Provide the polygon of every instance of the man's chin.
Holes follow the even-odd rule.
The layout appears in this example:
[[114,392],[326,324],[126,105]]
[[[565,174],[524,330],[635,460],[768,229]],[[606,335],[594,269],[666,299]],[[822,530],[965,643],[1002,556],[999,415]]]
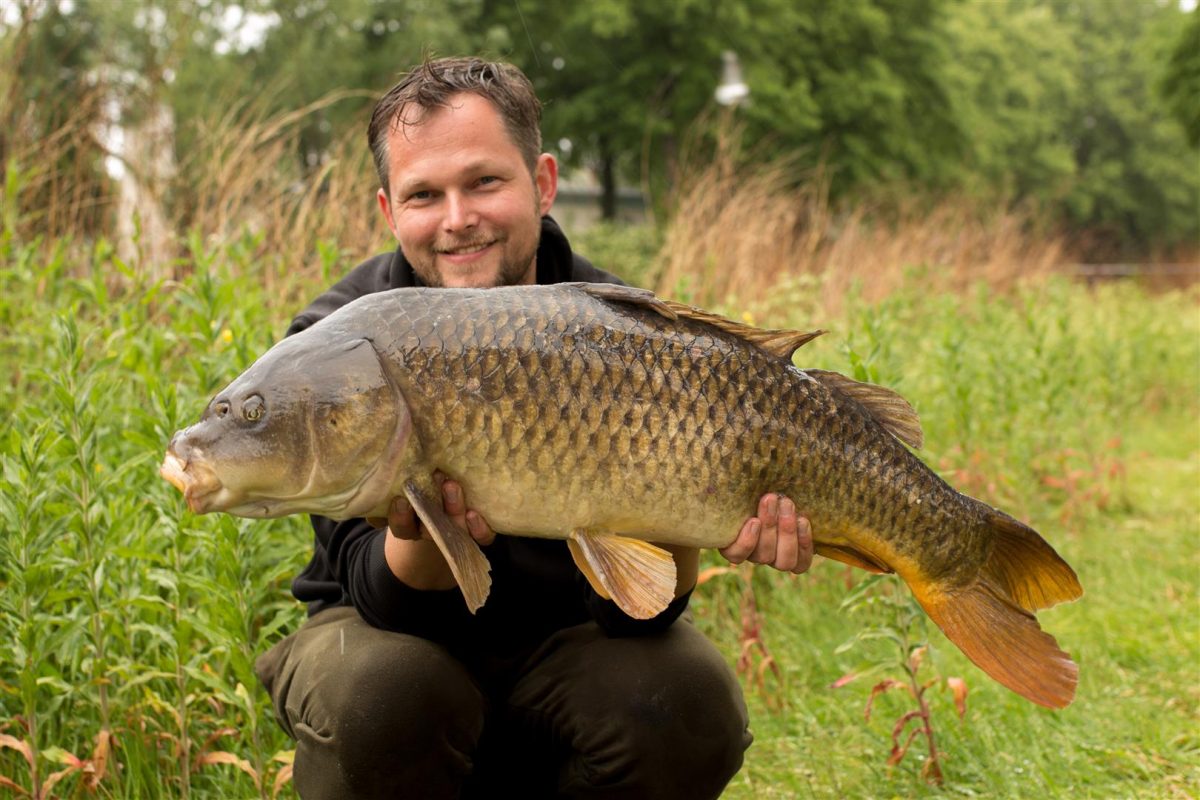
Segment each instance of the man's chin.
[[533,283],[536,275],[533,263],[523,269],[504,264],[487,263],[467,264],[446,263],[439,259],[435,264],[435,274],[429,275],[423,270],[417,272],[423,282],[430,286],[449,288],[493,288],[498,286],[517,285],[525,283]]

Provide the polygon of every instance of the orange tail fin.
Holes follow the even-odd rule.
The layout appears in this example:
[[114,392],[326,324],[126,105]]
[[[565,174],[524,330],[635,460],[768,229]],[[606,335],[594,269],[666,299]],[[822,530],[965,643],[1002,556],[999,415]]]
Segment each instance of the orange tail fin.
[[1083,591],[1073,570],[1036,532],[1001,512],[990,510],[989,520],[996,541],[992,554],[972,584],[948,589],[928,584],[912,586],[919,602],[946,634],[975,664],[1000,683],[1037,704],[1053,708],[1063,708],[1073,700],[1078,677],[1078,667],[1050,635],[1041,630],[1032,611],[1079,597]]

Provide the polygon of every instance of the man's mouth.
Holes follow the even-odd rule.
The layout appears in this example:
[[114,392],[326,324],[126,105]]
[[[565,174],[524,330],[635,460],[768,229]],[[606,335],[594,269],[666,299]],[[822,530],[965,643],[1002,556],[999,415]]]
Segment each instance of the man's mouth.
[[481,252],[496,243],[493,239],[489,241],[479,242],[459,245],[451,247],[439,247],[434,250],[439,255],[454,257],[460,257],[469,256]]

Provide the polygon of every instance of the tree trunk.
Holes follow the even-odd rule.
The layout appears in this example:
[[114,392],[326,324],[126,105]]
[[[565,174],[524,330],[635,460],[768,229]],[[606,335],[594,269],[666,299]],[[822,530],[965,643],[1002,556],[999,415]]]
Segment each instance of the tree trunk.
[[615,158],[612,154],[606,139],[601,141],[600,165],[601,195],[601,219],[607,222],[615,221],[617,217],[617,189],[615,171]]

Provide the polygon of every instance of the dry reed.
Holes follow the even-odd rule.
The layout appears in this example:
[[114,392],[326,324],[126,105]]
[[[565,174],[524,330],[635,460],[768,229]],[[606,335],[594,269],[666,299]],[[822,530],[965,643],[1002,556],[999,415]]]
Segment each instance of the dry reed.
[[671,293],[687,282],[696,302],[707,305],[767,298],[782,285],[814,275],[812,302],[828,312],[836,312],[852,286],[860,285],[862,300],[875,301],[893,291],[911,268],[920,268],[930,291],[961,291],[980,280],[1002,291],[1022,280],[1045,275],[1066,259],[1064,242],[1060,236],[1038,232],[1030,212],[949,197],[931,204],[925,199],[834,205],[829,198],[827,181],[821,169],[801,172],[795,158],[748,162],[739,156],[736,132],[725,131],[691,169],[685,168],[665,236],[655,283],[658,291]]
[[[234,103],[222,117],[177,132],[163,106],[163,118],[145,115],[153,124],[132,125],[125,130],[125,153],[112,150],[103,133],[106,91],[97,88],[64,117],[46,119],[10,111],[6,116],[12,121],[0,162],[0,173],[10,187],[3,196],[6,227],[28,243],[40,238],[45,248],[67,246],[85,254],[99,237],[118,243],[118,250],[132,267],[154,278],[181,278],[197,266],[190,242],[195,239],[207,250],[235,245],[244,249],[239,263],[253,265],[253,274],[244,276],[273,286],[321,279],[331,251],[357,257],[390,248],[388,232],[379,220],[372,189],[378,183],[360,125],[335,139],[317,164],[302,163],[300,141],[305,123],[331,104],[366,93],[339,91],[291,113],[269,113],[261,103]],[[125,167],[124,179],[109,177],[101,167],[105,157],[119,159]]]

